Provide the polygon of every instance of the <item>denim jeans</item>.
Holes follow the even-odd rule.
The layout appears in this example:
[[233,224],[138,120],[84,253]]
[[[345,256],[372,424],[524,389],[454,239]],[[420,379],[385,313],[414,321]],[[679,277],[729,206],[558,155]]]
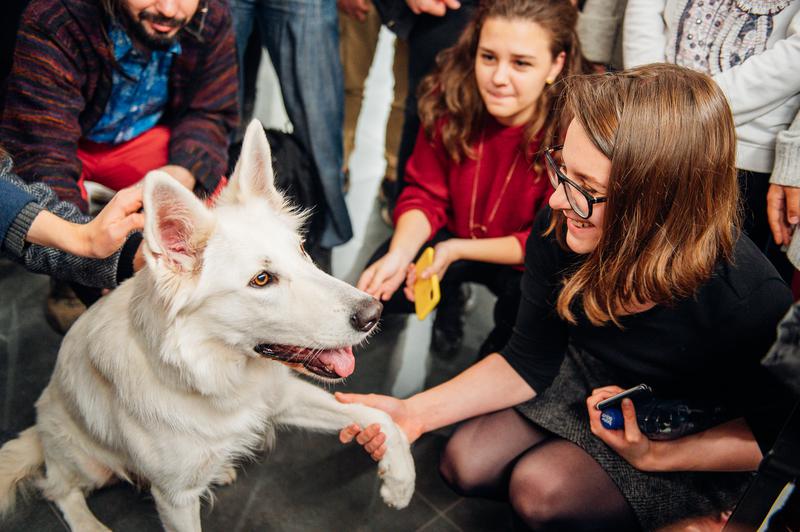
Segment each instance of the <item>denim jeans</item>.
[[288,116],[294,126],[294,134],[312,158],[318,171],[325,200],[325,226],[321,240],[321,246],[328,248],[344,243],[352,237],[352,229],[344,197],[342,139],[343,117],[343,79],[339,51],[338,20],[335,0],[231,0],[239,60],[242,66],[245,49],[255,21],[258,25],[263,45],[267,49],[276,71]]

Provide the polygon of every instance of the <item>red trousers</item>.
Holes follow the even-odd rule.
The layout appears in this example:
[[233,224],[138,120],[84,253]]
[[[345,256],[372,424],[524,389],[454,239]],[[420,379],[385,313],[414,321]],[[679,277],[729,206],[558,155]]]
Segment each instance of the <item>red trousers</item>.
[[134,184],[141,180],[148,172],[168,164],[168,146],[170,138],[170,129],[164,126],[156,126],[135,138],[118,145],[96,143],[86,140],[80,140],[77,154],[82,164],[82,172],[79,180],[82,196],[86,199],[84,180],[96,182],[116,191]]
[[[87,199],[84,181],[96,182],[116,191],[133,185],[141,180],[150,171],[169,164],[168,149],[171,132],[166,126],[156,126],[135,138],[118,145],[112,145],[92,142],[84,139],[80,141],[77,154],[82,164],[82,171],[78,183],[83,198]],[[227,183],[227,179],[223,176],[218,186],[210,195],[207,201],[210,205]]]

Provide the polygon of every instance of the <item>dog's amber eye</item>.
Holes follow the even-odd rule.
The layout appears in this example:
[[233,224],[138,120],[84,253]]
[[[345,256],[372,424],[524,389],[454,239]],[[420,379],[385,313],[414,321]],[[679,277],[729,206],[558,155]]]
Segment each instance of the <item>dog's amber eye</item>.
[[263,287],[267,285],[272,282],[273,278],[269,273],[265,271],[261,271],[251,279],[249,284],[254,287],[259,288]]

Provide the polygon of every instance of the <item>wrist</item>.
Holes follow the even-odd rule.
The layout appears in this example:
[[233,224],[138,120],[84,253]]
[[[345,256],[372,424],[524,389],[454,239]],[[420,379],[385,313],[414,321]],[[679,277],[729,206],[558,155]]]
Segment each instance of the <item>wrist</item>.
[[465,252],[465,240],[458,238],[452,238],[447,241],[449,249],[449,253],[452,258],[453,262],[467,258]]
[[669,465],[669,460],[671,456],[670,449],[670,442],[662,441],[650,441],[649,450],[633,464],[635,468],[641,471],[654,473],[671,471],[672,469]]
[[406,429],[409,442],[413,442],[421,436],[430,430],[424,418],[425,409],[419,403],[419,395],[416,395],[402,401],[406,404],[407,418]]
[[73,228],[72,234],[74,235],[75,241],[74,245],[76,250],[71,253],[84,257],[94,257],[92,246],[92,240],[89,231],[89,223],[83,224],[71,224]]
[[407,248],[401,245],[392,245],[386,255],[389,255],[395,257],[397,261],[405,265],[411,263],[415,257],[416,251]]

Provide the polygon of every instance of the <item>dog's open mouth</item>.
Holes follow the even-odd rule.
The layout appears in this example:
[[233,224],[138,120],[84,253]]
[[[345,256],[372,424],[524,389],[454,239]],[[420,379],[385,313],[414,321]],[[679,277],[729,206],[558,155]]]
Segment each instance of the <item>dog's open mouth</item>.
[[351,347],[319,350],[302,347],[272,344],[259,344],[253,349],[259,354],[291,366],[301,366],[315,375],[330,379],[338,379],[346,377],[353,373],[355,365],[355,359]]

